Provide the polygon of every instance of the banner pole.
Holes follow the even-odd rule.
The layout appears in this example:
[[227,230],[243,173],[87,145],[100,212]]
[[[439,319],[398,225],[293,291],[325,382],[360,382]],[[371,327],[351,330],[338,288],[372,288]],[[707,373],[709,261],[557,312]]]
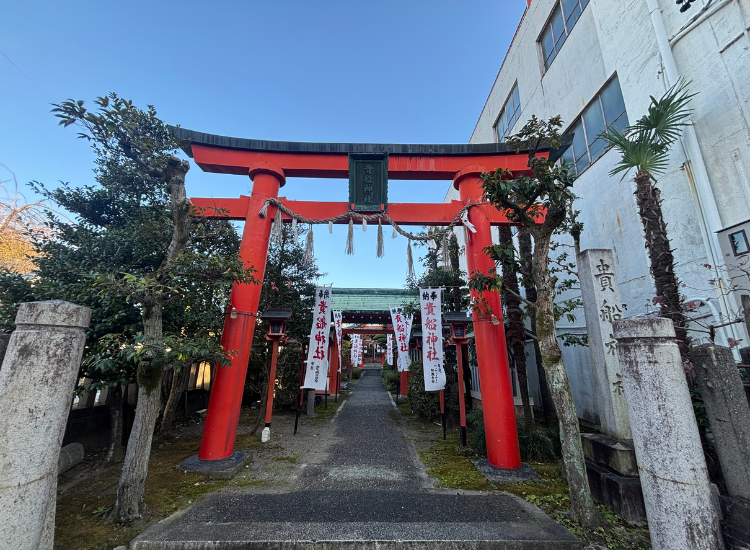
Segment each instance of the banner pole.
[[446,420],[445,405],[445,401],[444,390],[440,390],[440,400],[441,422],[443,430],[443,439],[446,440]]
[[296,435],[298,427],[298,422],[300,417],[304,395],[304,389],[302,388],[304,376],[305,366],[305,346],[304,343],[301,347],[302,351],[301,358],[301,368],[300,391],[300,398],[296,413],[295,420],[294,431],[294,435]]
[[465,407],[465,392],[463,370],[463,345],[457,342],[456,345],[457,352],[458,374],[460,417],[460,440],[462,448],[467,446],[466,420]]
[[396,405],[400,404],[399,403],[400,387],[400,373],[397,368],[397,372],[398,376],[396,386]]

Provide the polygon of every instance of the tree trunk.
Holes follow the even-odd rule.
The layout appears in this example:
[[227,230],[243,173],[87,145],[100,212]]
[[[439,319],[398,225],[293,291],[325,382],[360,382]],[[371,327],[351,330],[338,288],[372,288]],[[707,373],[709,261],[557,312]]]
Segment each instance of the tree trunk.
[[159,431],[160,435],[166,435],[170,433],[173,427],[176,410],[180,403],[184,392],[186,391],[192,365],[186,362],[178,372],[175,368],[173,371],[171,387],[161,420]]
[[674,269],[674,260],[661,207],[660,190],[656,187],[653,178],[647,173],[638,173],[634,179],[636,186],[636,200],[645,234],[646,245],[650,262],[650,269],[656,289],[656,300],[660,305],[660,316],[670,319],[674,325],[678,344],[684,362],[689,360],[688,352],[687,319],[683,312],[679,293],[680,285]]
[[[503,300],[505,306],[508,324],[506,335],[508,344],[508,352],[512,353],[517,375],[520,395],[522,402],[524,421],[524,428],[528,431],[532,430],[534,425],[528,390],[528,381],[526,367],[525,340],[525,328],[523,320],[523,312],[521,308],[521,301],[516,297],[520,292],[516,271],[506,262],[502,262],[502,278]],[[499,243],[506,246],[513,247],[512,233],[510,226],[499,226]]]
[[[152,350],[144,353],[145,357],[138,365],[137,377],[139,388],[138,403],[118,486],[116,501],[108,519],[120,523],[130,523],[142,517],[146,509],[144,500],[146,479],[154,430],[161,406],[161,394],[160,387],[162,376],[161,358]],[[188,242],[192,205],[186,196],[185,177],[190,168],[190,162],[174,157],[169,157],[165,171],[155,170],[138,158],[136,152],[130,151],[142,170],[151,176],[160,178],[166,183],[170,196],[171,215],[173,223],[172,236],[163,261],[154,275],[154,281],[161,284],[171,282],[171,271],[178,256],[185,248]],[[138,296],[140,301],[146,346],[161,346],[163,334],[162,317],[166,291],[157,286],[155,290],[149,290]]]
[[124,457],[122,441],[123,433],[123,395],[122,386],[116,385],[110,387],[108,395],[109,399],[110,429],[110,438],[107,455],[107,461],[117,463],[122,462]]
[[[556,407],[560,432],[564,468],[569,486],[572,514],[588,529],[596,524],[597,513],[588,482],[577,414],[568,379],[562,359],[562,352],[556,337],[556,322],[554,314],[555,287],[557,279],[550,274],[548,265],[551,231],[546,222],[543,226],[531,229],[534,237],[533,272],[534,280],[538,293],[536,305],[537,313],[537,332],[544,366],[550,385],[551,395]],[[550,218],[555,214],[548,211],[548,221],[552,227],[558,226]]]
[[[537,302],[537,292],[532,273],[532,244],[531,235],[526,227],[521,226],[518,233],[519,245],[519,254],[521,265],[522,282],[527,300],[533,303]],[[551,396],[538,340],[534,340],[534,346],[535,360],[539,382],[542,412],[544,417],[545,424],[552,425],[556,422],[554,405]],[[535,307],[529,308],[530,331],[536,336],[537,316]]]
[[[146,511],[145,500],[145,485],[154,430],[161,405],[161,396],[160,387],[163,369],[158,365],[158,358],[150,354],[138,365],[138,403],[118,486],[116,502],[109,516],[110,521],[128,524],[140,519]],[[151,303],[143,306],[143,317],[144,331],[147,336],[146,343],[153,345],[162,338],[162,300],[156,297]]]
[[448,241],[449,243],[448,247],[450,266],[451,264],[453,295],[453,311],[462,311],[461,280],[461,276],[459,258],[459,248],[457,238],[455,233],[451,233],[451,236]]

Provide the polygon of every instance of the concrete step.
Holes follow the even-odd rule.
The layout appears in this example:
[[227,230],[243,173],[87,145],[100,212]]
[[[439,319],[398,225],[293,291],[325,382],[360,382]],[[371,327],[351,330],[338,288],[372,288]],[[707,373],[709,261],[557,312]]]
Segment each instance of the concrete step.
[[493,494],[458,494],[448,491],[413,493],[394,491],[305,491],[298,493],[212,496],[185,512],[177,514],[149,529],[131,543],[130,550],[231,550],[250,549],[359,550],[399,548],[418,549],[445,549],[580,550],[582,545],[575,537],[535,507],[512,496]]

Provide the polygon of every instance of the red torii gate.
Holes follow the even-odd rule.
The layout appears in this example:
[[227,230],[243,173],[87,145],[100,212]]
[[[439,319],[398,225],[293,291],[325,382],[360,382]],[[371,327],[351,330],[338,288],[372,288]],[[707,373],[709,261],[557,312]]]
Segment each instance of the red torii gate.
[[[271,204],[265,217],[258,215],[268,198],[276,198],[287,177],[348,178],[350,153],[388,153],[388,179],[427,180],[450,179],[459,193],[460,201],[431,204],[387,204],[388,215],[399,225],[448,226],[466,204],[482,202],[481,173],[503,168],[517,175],[532,175],[527,163],[528,152],[512,152],[502,144],[430,145],[335,144],[275,142],[230,138],[175,128],[185,151],[204,171],[248,175],[253,182],[251,195],[237,198],[192,198],[195,207],[224,209],[229,219],[245,221],[240,248],[240,259],[257,271],[257,278],[263,279],[272,223],[277,207]],[[234,286],[231,296],[232,309],[227,312],[222,340],[225,350],[238,350],[231,367],[216,370],[198,458],[202,461],[218,461],[232,456],[261,289],[261,285],[243,284]],[[515,469],[521,466],[511,381],[499,293],[495,291],[483,295],[498,321],[473,313],[473,320],[489,463],[495,467]],[[486,274],[496,266],[482,251],[492,244],[490,226],[511,225],[505,215],[487,203],[468,209],[468,219],[477,231],[471,234],[465,249],[469,274],[476,271]],[[291,201],[281,197],[284,206],[309,219],[330,218],[350,211],[349,202]],[[544,151],[539,156],[555,158],[560,152]],[[337,223],[348,224],[348,218]],[[286,222],[292,219],[284,213]]]

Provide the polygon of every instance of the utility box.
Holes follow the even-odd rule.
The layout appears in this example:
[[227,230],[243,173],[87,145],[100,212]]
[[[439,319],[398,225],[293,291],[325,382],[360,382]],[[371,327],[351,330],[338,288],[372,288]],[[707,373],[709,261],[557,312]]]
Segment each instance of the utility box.
[[736,285],[747,288],[750,284],[750,220],[734,225],[717,232],[723,257],[723,266],[717,266],[725,269],[729,283],[730,290]]

